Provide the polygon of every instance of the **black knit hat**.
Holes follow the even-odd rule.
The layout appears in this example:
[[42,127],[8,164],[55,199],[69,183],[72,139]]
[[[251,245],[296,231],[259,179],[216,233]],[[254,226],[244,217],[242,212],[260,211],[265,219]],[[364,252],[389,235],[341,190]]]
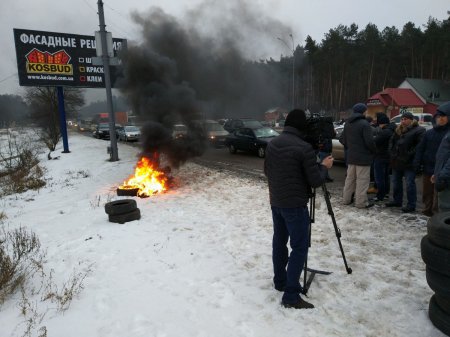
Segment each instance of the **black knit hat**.
[[449,117],[450,117],[450,101],[440,105],[437,109],[436,114],[445,115]]
[[414,120],[414,117],[412,113],[408,111],[406,113],[405,111],[402,115],[401,114],[402,118],[407,118],[413,120]]
[[377,118],[377,123],[378,125],[383,124],[388,124],[390,123],[389,119],[385,113],[378,113],[376,114]]
[[358,103],[353,106],[353,112],[355,113],[359,113],[361,114],[365,112],[366,110],[367,112],[367,106],[363,103]]
[[304,111],[299,109],[295,109],[291,111],[287,115],[284,126],[288,126],[293,127],[299,130],[300,131],[304,130],[306,127],[306,115]]

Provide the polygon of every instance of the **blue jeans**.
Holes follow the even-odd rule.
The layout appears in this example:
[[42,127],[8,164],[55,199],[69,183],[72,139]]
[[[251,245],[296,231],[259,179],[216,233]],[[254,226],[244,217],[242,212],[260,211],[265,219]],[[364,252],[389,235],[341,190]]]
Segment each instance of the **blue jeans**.
[[[307,256],[309,244],[309,213],[307,207],[291,208],[281,208],[272,206],[272,212],[274,233],[272,247],[273,248],[272,255],[274,274],[273,280],[276,288],[285,288],[282,300],[283,303],[294,304],[300,300],[300,293],[302,289],[299,282],[301,273]],[[292,251],[288,257],[288,252],[287,243],[290,238],[290,244]]]
[[407,169],[403,170],[393,169],[392,172],[393,196],[394,202],[402,206],[403,200],[403,177],[405,177],[406,183],[407,207],[414,209],[416,208],[417,197],[415,179],[415,174],[414,170]]
[[389,175],[388,169],[389,171],[389,163],[387,162],[375,159],[373,163],[374,173],[374,177],[377,188],[378,191],[376,196],[378,200],[383,200],[385,196],[389,193],[389,187],[388,183]]

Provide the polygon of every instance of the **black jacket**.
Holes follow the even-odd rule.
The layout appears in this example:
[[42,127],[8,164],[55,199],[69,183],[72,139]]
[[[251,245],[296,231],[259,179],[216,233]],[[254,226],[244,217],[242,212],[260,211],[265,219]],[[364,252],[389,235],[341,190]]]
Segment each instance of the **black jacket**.
[[292,127],[286,126],[281,134],[270,142],[266,149],[266,155],[264,165],[264,172],[268,179],[270,202],[272,206],[284,208],[290,208],[306,206],[311,195],[311,187],[315,188],[320,186],[325,182],[326,168],[317,164],[317,157],[311,145],[303,140],[304,135],[296,129]]
[[450,189],[450,131],[444,137],[438,149],[436,156],[436,162],[434,174],[436,179],[436,188],[438,192],[442,191],[446,189]]
[[418,125],[418,123],[415,119],[410,126],[406,127],[400,124],[396,129],[390,141],[389,147],[391,166],[394,169],[402,170],[409,169],[414,169],[414,159],[417,145],[419,144],[425,132],[424,128]]
[[344,146],[347,151],[347,164],[362,166],[369,166],[372,164],[376,148],[373,136],[373,129],[362,113],[353,113],[346,121],[343,132],[339,140]]
[[433,175],[434,173],[436,158],[436,154],[442,140],[447,133],[450,129],[448,122],[445,126],[440,126],[434,125],[432,129],[427,130],[418,146],[417,145],[414,162],[414,167],[417,171],[423,165],[423,172],[428,175]]
[[375,155],[375,159],[387,163],[389,163],[390,158],[389,153],[389,142],[394,132],[396,127],[395,123],[391,123],[386,125],[382,128],[378,127],[374,133],[374,140],[377,150]]

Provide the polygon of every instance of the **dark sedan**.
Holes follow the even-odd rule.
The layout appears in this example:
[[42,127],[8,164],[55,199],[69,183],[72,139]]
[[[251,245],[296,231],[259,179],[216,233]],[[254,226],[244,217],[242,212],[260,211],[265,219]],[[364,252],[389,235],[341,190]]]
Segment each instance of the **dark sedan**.
[[226,137],[225,145],[229,148],[230,153],[235,154],[238,150],[256,153],[260,158],[264,158],[267,144],[274,138],[280,134],[272,129],[268,127],[262,127],[260,128],[242,128],[235,131],[231,134]]

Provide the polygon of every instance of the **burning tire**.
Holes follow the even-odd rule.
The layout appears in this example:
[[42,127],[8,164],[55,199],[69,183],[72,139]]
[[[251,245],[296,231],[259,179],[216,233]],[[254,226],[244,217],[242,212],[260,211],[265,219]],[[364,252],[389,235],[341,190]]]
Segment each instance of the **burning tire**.
[[126,222],[137,220],[139,220],[141,217],[140,211],[138,208],[128,213],[113,215],[109,215],[109,221],[112,222],[122,224]]
[[122,214],[131,212],[137,209],[137,204],[135,200],[133,199],[121,199],[123,200],[118,200],[106,203],[105,206],[105,212],[109,215],[120,215]]
[[450,250],[450,212],[441,212],[431,217],[428,221],[427,226],[427,230],[428,236],[430,241],[436,245]]
[[421,252],[422,258],[425,263],[428,267],[441,274],[448,276],[450,276],[450,250],[437,246],[430,241],[427,234],[421,239]]
[[445,334],[450,336],[450,315],[442,310],[442,309],[438,304],[436,300],[435,295],[433,295],[430,300],[429,307],[429,317],[432,322],[435,326],[437,328],[443,332]]

